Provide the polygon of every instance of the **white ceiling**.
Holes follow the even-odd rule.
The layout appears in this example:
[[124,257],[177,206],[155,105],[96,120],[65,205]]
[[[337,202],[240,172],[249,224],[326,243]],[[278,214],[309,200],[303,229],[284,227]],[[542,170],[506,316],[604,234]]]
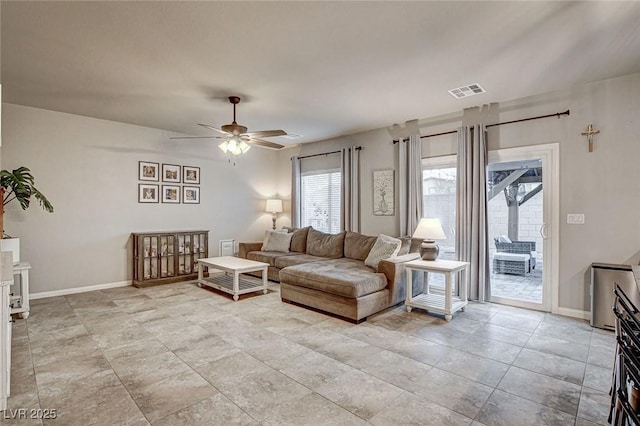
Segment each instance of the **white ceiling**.
[[[199,122],[218,126],[231,122],[233,109],[225,97],[236,94],[244,98],[238,109],[238,122],[253,130],[282,129],[305,137],[288,143],[308,142],[462,110],[466,107],[492,102],[501,102],[640,71],[640,2],[177,2],[1,2],[1,74],[3,101],[197,135],[212,134],[195,124]],[[454,99],[446,90],[471,83],[480,83],[488,92],[461,100]]]

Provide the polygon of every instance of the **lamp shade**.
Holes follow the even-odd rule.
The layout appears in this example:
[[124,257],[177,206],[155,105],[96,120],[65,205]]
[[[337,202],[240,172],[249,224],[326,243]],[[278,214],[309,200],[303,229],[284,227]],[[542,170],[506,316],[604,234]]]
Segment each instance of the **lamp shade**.
[[268,199],[266,202],[266,206],[265,210],[266,212],[275,213],[281,213],[283,210],[283,205],[282,200],[278,199]]
[[440,220],[436,218],[422,218],[419,223],[414,232],[412,237],[425,240],[432,240],[445,239],[447,238],[443,230]]

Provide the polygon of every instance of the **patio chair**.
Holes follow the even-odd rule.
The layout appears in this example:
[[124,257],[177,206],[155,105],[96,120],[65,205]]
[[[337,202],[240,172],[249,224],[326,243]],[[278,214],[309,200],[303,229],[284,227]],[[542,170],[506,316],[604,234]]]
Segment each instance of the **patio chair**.
[[536,258],[537,254],[535,250],[536,245],[534,241],[519,241],[503,242],[498,238],[494,239],[497,251],[496,255],[494,255],[493,263],[494,273],[515,274],[523,275],[535,269],[536,263]]

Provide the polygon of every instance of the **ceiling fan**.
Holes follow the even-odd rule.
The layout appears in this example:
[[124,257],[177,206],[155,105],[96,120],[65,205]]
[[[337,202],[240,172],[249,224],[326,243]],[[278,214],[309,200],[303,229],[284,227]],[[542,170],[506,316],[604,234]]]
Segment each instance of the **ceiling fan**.
[[222,134],[224,136],[204,136],[182,137],[172,137],[169,139],[208,139],[213,138],[225,140],[218,146],[223,152],[235,155],[239,155],[247,152],[252,145],[274,149],[279,149],[284,148],[284,145],[260,139],[260,138],[267,137],[284,136],[288,134],[283,130],[268,130],[249,132],[247,127],[241,125],[236,122],[236,105],[240,102],[241,98],[237,96],[229,96],[229,101],[233,106],[233,123],[224,125],[219,129],[210,125],[198,123],[197,125],[213,130]]

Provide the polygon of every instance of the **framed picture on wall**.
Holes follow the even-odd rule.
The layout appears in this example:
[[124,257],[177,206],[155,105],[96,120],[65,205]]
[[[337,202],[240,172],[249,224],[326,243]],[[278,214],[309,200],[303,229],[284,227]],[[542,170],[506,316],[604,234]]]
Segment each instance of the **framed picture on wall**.
[[162,203],[180,203],[180,186],[176,185],[162,185]]
[[159,185],[149,184],[139,184],[139,203],[159,203]]
[[183,183],[187,184],[200,184],[200,168],[198,167],[187,166],[183,166]]
[[200,204],[200,188],[192,186],[183,186],[183,204]]
[[139,161],[139,180],[148,181],[159,181],[159,163]]
[[181,165],[166,164],[162,163],[162,181],[164,182],[181,183]]
[[394,170],[385,170],[381,171],[373,171],[373,211],[375,216],[392,216],[395,214],[394,207]]

